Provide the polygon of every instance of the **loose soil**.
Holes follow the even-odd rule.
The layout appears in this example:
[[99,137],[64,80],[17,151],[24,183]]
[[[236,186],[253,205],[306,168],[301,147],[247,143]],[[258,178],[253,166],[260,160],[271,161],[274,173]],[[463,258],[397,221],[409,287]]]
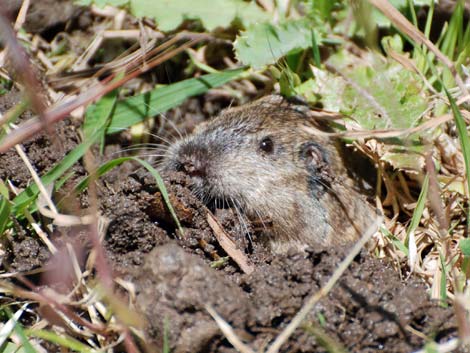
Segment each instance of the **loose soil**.
[[[146,318],[146,338],[156,352],[162,349],[164,340],[168,338],[171,352],[236,352],[207,311],[210,306],[232,326],[238,336],[256,351],[263,349],[278,335],[300,309],[309,295],[316,292],[325,284],[348,250],[343,248],[314,248],[301,252],[291,251],[283,255],[274,255],[259,243],[254,226],[249,240],[244,228],[230,209],[213,210],[217,219],[240,249],[245,252],[255,271],[245,275],[222,249],[207,221],[207,209],[189,191],[185,177],[178,174],[165,176],[171,200],[183,228],[183,233],[178,231],[153,177],[136,164],[126,163],[98,180],[96,191],[100,213],[107,226],[103,245],[114,275],[132,282],[137,290],[135,305]],[[452,309],[442,307],[429,299],[429,289],[419,278],[402,279],[387,261],[376,259],[364,250],[353,262],[332,291],[318,303],[305,322],[282,348],[282,352],[328,352],[334,347],[339,351],[343,348],[351,352],[410,352],[423,347],[427,339],[443,342],[457,335],[457,325]],[[6,252],[2,257],[3,267],[11,271],[27,271],[48,266],[43,278],[62,265],[23,221],[18,220],[16,236],[2,239]],[[78,128],[80,123],[66,120],[54,126],[52,135],[39,135],[22,145],[38,174],[44,174],[79,143]],[[214,101],[206,97],[191,100],[168,114],[169,119],[176,118],[180,129],[189,130],[198,122],[215,113],[230,101]],[[0,177],[23,189],[31,182],[29,172],[14,150],[0,156]],[[55,227],[50,238],[59,249],[69,242],[82,249],[82,266],[91,247],[87,228]],[[52,16],[28,21],[31,31],[47,30],[55,26],[63,26],[76,18],[77,10],[66,0],[67,10],[62,12],[64,19]],[[88,194],[76,198],[70,197],[58,204],[62,213],[85,214],[91,203]],[[94,153],[96,164],[114,157],[130,142],[123,134],[110,140],[103,156]],[[74,174],[54,196],[56,201],[60,201],[85,173],[83,165],[73,167]],[[4,113],[20,100],[20,95],[14,90],[0,97],[0,112]],[[36,283],[45,283],[36,278],[30,277]],[[28,111],[21,119],[31,118]]]

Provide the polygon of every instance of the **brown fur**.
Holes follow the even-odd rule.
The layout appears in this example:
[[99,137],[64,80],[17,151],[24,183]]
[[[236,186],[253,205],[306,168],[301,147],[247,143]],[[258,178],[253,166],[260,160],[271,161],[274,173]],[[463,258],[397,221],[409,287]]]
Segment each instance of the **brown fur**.
[[[340,142],[324,136],[309,134],[304,128],[318,125],[307,107],[290,103],[279,96],[269,96],[240,107],[228,109],[213,119],[197,127],[193,134],[171,145],[163,162],[163,170],[172,171],[182,170],[191,176],[194,183],[194,193],[204,200],[223,200],[235,206],[249,218],[271,224],[265,228],[266,238],[276,251],[281,251],[293,245],[301,248],[318,244],[343,244],[356,239],[374,219],[372,208],[354,188],[354,182],[347,174],[340,152]],[[259,145],[267,139],[272,141],[273,151],[264,151]]]

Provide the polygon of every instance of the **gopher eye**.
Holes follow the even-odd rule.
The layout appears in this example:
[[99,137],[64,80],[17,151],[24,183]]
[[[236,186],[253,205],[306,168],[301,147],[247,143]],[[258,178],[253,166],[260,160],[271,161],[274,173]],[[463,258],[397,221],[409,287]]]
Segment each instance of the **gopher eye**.
[[262,139],[259,145],[259,147],[263,152],[271,154],[274,150],[274,144],[271,138],[270,137],[266,137]]

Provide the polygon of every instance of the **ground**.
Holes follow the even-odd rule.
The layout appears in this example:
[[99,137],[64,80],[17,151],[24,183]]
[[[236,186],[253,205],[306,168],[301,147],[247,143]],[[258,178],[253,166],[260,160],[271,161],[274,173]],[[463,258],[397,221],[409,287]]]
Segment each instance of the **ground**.
[[[86,172],[85,164],[79,163],[73,167],[74,174],[54,196],[62,213],[85,213],[96,203],[105,226],[103,243],[107,262],[114,278],[119,278],[135,285],[135,299],[120,287],[119,296],[145,317],[145,339],[134,337],[140,347],[146,347],[148,352],[161,351],[168,340],[170,352],[236,352],[207,310],[211,308],[230,324],[238,336],[256,351],[261,351],[276,337],[302,307],[308,297],[324,286],[349,249],[341,248],[309,248],[305,252],[291,251],[282,255],[274,254],[257,242],[255,232],[250,240],[230,209],[215,210],[215,216],[239,248],[245,253],[255,271],[247,274],[224,252],[207,220],[207,210],[189,190],[184,176],[177,174],[165,176],[165,181],[183,232],[178,231],[153,177],[137,163],[128,162],[114,169],[97,181],[96,200],[87,193],[75,197],[67,193]],[[413,275],[403,277],[390,260],[377,258],[364,249],[354,260],[330,293],[318,303],[303,324],[282,348],[281,352],[377,352],[409,352],[421,349],[428,341],[444,342],[457,336],[458,330],[452,307],[431,300],[427,284]],[[42,268],[40,276],[34,273],[26,277],[36,286],[49,286],[65,293],[69,290],[62,277],[53,277],[57,269],[67,274],[66,261],[53,254],[28,226],[24,219],[16,222],[17,234],[2,239],[5,252],[2,256],[3,268],[9,272],[21,271],[26,274]],[[38,174],[43,174],[79,144],[80,138],[78,131],[81,121],[66,119],[54,125],[52,134],[40,133],[22,145]],[[222,97],[216,100],[209,94],[190,100],[167,114],[167,118],[178,117],[181,130],[190,131],[196,123],[216,113],[232,102]],[[79,265],[83,269],[93,247],[85,226],[54,226],[49,238],[60,251],[69,243],[79,256]],[[30,182],[30,174],[14,149],[0,156],[0,178],[11,182],[17,188],[25,188]],[[124,133],[108,139],[102,156],[96,147],[93,152],[96,164],[124,154],[129,142],[128,136]],[[65,19],[35,15],[26,28],[33,32],[41,29],[60,27]],[[0,112],[4,113],[20,101],[20,94],[14,88],[0,96]],[[81,15],[67,5],[66,18]],[[40,305],[32,304],[33,311],[41,317]],[[49,351],[61,351],[57,345],[50,344]],[[29,119],[32,115],[28,110],[20,119]],[[77,310],[78,314],[88,318],[89,312]],[[125,351],[125,346],[117,346],[116,351]],[[162,134],[172,135],[171,130]]]

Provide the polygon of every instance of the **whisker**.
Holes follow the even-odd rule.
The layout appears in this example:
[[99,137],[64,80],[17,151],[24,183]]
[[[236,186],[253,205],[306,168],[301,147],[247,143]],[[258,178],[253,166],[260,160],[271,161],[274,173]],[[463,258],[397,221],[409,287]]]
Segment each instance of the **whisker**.
[[244,232],[248,237],[251,244],[252,239],[251,238],[251,233],[249,232],[247,223],[241,212],[239,208],[239,206],[231,196],[230,199],[230,200],[233,205],[233,209],[234,208],[237,215],[237,217],[244,231]]
[[148,131],[144,133],[151,137],[159,140],[163,142],[163,145],[169,146],[170,145],[174,142],[174,138],[173,141],[167,138],[161,136],[157,134]]
[[179,136],[181,138],[183,138],[183,136],[178,128],[174,122],[166,117],[165,114],[160,112],[155,109],[150,105],[149,104],[145,104],[149,109],[151,111],[160,118],[167,122],[174,130]]
[[124,148],[119,150],[119,151],[112,152],[112,154],[122,153],[126,152],[141,151],[153,151],[162,152],[166,152],[167,149],[157,148],[136,147],[127,147],[129,148]]

